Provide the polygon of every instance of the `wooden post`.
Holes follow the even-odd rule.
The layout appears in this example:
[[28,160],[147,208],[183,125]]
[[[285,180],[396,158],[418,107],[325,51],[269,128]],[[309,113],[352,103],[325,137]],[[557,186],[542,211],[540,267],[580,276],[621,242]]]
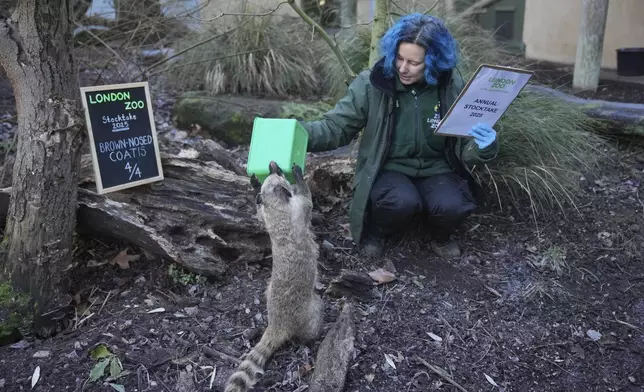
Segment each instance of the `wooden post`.
[[583,0],[581,23],[579,33],[573,77],[573,88],[586,89],[596,91],[598,86],[602,59],[603,45],[609,0]]

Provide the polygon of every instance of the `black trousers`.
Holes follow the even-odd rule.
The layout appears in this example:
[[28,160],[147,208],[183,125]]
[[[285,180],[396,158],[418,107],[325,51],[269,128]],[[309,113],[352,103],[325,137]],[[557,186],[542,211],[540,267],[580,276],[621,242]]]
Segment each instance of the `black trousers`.
[[374,234],[386,236],[406,229],[417,214],[423,213],[428,220],[432,238],[444,239],[450,234],[475,210],[476,206],[472,193],[466,180],[454,174],[441,174],[425,178],[412,178],[398,172],[383,170],[378,176],[371,191],[370,198],[371,204],[369,225]]

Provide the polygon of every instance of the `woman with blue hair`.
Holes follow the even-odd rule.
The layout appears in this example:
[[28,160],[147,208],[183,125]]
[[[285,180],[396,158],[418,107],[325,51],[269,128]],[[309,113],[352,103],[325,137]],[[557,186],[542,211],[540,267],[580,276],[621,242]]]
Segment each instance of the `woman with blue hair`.
[[442,21],[436,17],[415,13],[400,18],[381,39],[381,52],[383,56],[371,69],[361,72],[349,86],[346,94],[321,120],[301,123],[309,134],[308,151],[314,152],[335,149],[347,144],[364,128],[357,159],[350,213],[350,226],[355,243],[362,248],[366,255],[374,257],[382,254],[386,238],[407,228],[416,214],[422,214],[430,221],[431,248],[440,256],[448,258],[461,256],[459,247],[450,235],[476,207],[473,191],[475,184],[469,170],[472,165],[489,161],[496,157],[498,150],[495,131],[487,124],[478,124],[469,131],[471,139],[438,135],[434,133],[436,127],[465,85],[456,68],[458,48],[456,42]]

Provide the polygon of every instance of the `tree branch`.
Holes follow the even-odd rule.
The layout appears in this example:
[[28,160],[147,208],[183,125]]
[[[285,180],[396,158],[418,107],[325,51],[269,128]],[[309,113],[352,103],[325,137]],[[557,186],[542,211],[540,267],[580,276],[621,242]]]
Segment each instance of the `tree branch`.
[[336,43],[333,40],[324,30],[321,26],[311,19],[295,2],[295,0],[288,0],[288,3],[295,12],[308,24],[316,31],[320,34],[321,37],[325,40],[332,50],[340,62],[348,77],[352,80],[356,77],[356,75],[351,68],[342,54]]
[[210,37],[194,44],[178,52],[173,55],[158,61],[148,67],[137,76],[137,78],[145,74],[149,71],[189,51],[207,43],[213,40],[221,37],[225,35],[229,34],[234,31],[249,23],[252,19],[249,19],[236,27],[219,34]]
[[289,2],[288,0],[284,0],[279,3],[276,7],[266,12],[262,13],[221,13],[213,18],[207,19],[203,19],[197,18],[191,15],[187,15],[191,18],[197,20],[201,22],[211,22],[221,18],[225,16],[240,16],[255,17],[268,16],[276,12],[280,7],[280,6]]
[[479,11],[490,6],[491,6],[500,1],[501,0],[478,0],[478,1],[470,6],[462,12],[458,14],[459,19],[460,18],[465,18],[469,17]]

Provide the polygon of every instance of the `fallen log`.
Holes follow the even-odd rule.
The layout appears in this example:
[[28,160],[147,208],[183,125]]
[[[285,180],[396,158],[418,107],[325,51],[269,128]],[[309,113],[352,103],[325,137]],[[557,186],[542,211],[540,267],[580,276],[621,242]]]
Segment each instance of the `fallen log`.
[[[82,156],[78,199],[77,230],[80,234],[104,236],[139,247],[158,257],[175,262],[188,270],[205,276],[220,277],[235,263],[247,263],[262,262],[270,251],[270,241],[262,225],[256,218],[256,206],[249,180],[244,171],[226,150],[212,143],[205,141],[188,147],[166,146],[161,154],[165,180],[153,184],[149,184],[102,195],[96,194],[91,157],[88,153]],[[346,187],[349,179],[346,156],[340,154],[336,159],[328,154],[324,157],[312,159],[307,171],[309,177],[331,178],[329,188]],[[0,226],[5,224],[9,201],[10,188],[0,189]],[[316,190],[322,188],[313,181],[312,186]]]
[[620,124],[622,128],[614,130],[619,133],[637,134],[644,137],[644,104],[634,103],[628,103],[609,101],[594,99],[587,99],[574,96],[561,91],[544,86],[529,84],[524,88],[528,91],[553,97],[579,106],[588,116],[599,119],[608,120]]
[[[256,209],[251,187],[247,177],[238,175],[222,167],[214,161],[206,162],[194,159],[162,154],[162,164],[165,177],[164,181],[102,195],[95,193],[91,165],[91,157],[87,155],[82,158],[81,182],[78,197],[77,231],[82,234],[98,234],[138,246],[156,256],[176,262],[190,271],[207,276],[218,277],[224,274],[231,263],[261,261],[270,247],[268,237],[263,227],[255,217]],[[10,187],[0,190],[0,212],[3,224],[6,218]]]
[[209,162],[161,154],[165,180],[152,185],[128,189],[113,194],[99,195],[90,190],[87,183],[80,189],[78,217],[79,229],[84,233],[105,235],[132,243],[158,256],[175,261],[189,270],[207,276],[218,276],[225,273],[230,263],[241,262],[257,262],[262,260],[269,245],[268,236],[255,216],[256,209],[252,192],[248,178],[234,173],[213,161]]

